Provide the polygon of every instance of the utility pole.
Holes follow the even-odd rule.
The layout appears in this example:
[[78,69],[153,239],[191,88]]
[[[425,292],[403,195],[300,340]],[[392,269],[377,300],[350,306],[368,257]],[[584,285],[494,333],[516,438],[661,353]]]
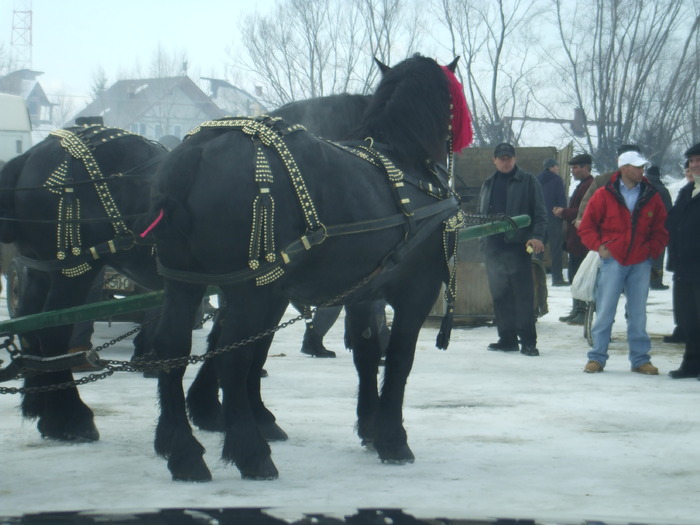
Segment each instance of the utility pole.
[[32,11],[31,0],[14,0],[12,32],[11,39],[11,69],[15,70],[26,69],[31,69],[32,65]]

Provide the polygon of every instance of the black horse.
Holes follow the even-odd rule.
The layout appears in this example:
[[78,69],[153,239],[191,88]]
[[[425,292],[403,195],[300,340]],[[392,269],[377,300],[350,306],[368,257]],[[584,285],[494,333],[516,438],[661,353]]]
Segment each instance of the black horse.
[[[79,126],[57,131],[25,153],[10,161],[0,175],[0,241],[15,243],[28,266],[25,292],[16,314],[25,315],[82,304],[93,283],[94,277],[106,263],[148,289],[161,289],[164,283],[157,271],[150,244],[142,243],[132,246],[142,228],[138,223],[148,211],[152,175],[167,150],[156,143],[122,130],[89,123],[87,127]],[[63,440],[95,441],[99,438],[91,411],[80,399],[77,389],[69,388],[48,392],[32,392],[24,396],[21,409],[25,417],[38,419],[38,427],[43,437]],[[343,139],[358,122],[369,97],[343,94],[291,103],[274,112],[334,140]],[[222,430],[220,403],[217,398],[218,382],[212,362],[206,361],[192,386],[188,406],[194,424],[206,430]],[[71,327],[65,326],[22,335],[23,352],[48,357],[65,354]],[[38,388],[71,381],[70,370],[28,378],[24,387]],[[266,432],[267,439],[282,439],[286,437],[274,424]],[[213,346],[218,334],[216,327],[209,340]],[[145,337],[140,351],[146,351],[149,344]],[[99,257],[93,258],[91,247]]]
[[[290,300],[303,304],[346,304],[346,331],[359,377],[358,432],[364,444],[373,445],[382,461],[401,463],[414,461],[402,423],[403,396],[419,331],[449,274],[446,257],[452,243],[443,223],[458,212],[458,200],[450,193],[441,163],[447,158],[451,141],[460,149],[465,136],[466,104],[453,72],[456,61],[446,69],[426,57],[414,56],[391,68],[382,65],[382,80],[368,106],[356,136],[368,139],[356,145],[340,145],[322,140],[281,120],[226,119],[203,125],[167,156],[159,168],[152,216],[162,218],[154,231],[161,274],[165,277],[165,305],[154,343],[159,358],[187,357],[191,346],[190,326],[207,284],[219,284],[227,304],[218,344],[221,350],[238,341],[247,342],[238,348],[214,355],[222,388],[225,431],[222,459],[235,463],[245,478],[267,479],[279,475],[260,427],[275,421],[261,400],[259,375],[273,337],[268,331],[279,322]],[[212,477],[202,457],[203,449],[193,435],[186,416],[182,383],[184,368],[159,373],[160,416],[155,437],[155,451],[166,458],[174,480],[207,481]],[[372,301],[385,298],[395,312],[380,396],[377,384],[379,336],[371,327]]]
[[[138,224],[148,209],[151,176],[167,151],[161,145],[122,130],[97,125],[76,127],[58,130],[26,152],[8,162],[0,174],[0,241],[15,244],[32,274],[17,315],[25,315],[83,304],[97,274],[104,265],[110,265],[148,289],[162,288],[162,279],[157,272],[150,246],[137,242]],[[38,429],[44,437],[62,440],[93,441],[99,438],[92,411],[82,402],[76,387],[41,392],[42,387],[71,382],[73,378],[70,369],[26,377],[25,388],[41,390],[28,392],[22,399],[22,412],[25,417],[38,418]],[[65,325],[23,335],[23,352],[51,358],[66,353],[73,325]]]

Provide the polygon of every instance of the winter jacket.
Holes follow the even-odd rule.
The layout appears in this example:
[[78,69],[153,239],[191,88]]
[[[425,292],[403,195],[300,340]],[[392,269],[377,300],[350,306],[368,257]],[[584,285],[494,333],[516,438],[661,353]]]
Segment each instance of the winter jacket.
[[[547,226],[547,213],[544,202],[541,185],[535,176],[522,170],[516,164],[515,173],[508,178],[506,193],[506,207],[505,214],[511,217],[525,214],[530,216],[531,222],[529,226],[501,234],[482,238],[482,244],[495,244],[504,242],[508,244],[524,244],[531,238],[543,240]],[[496,175],[496,172],[484,181],[480,193],[477,211],[482,214],[490,214],[494,211],[490,208],[491,201],[491,193]]]
[[626,266],[635,264],[658,257],[664,249],[668,241],[668,233],[665,227],[666,211],[663,203],[658,193],[644,177],[640,183],[640,194],[632,213],[630,213],[620,192],[620,172],[616,172],[608,183],[593,194],[586,208],[578,232],[583,244],[591,250],[598,251],[599,247],[604,244],[618,263]]
[[580,207],[584,196],[595,179],[590,175],[580,181],[576,187],[570,199],[569,206],[562,210],[562,218],[566,223],[565,250],[575,256],[580,257],[585,256],[588,250],[581,241],[578,231],[574,224],[579,213],[579,207]]
[[669,213],[666,224],[670,237],[667,266],[669,270],[674,271],[674,280],[685,281],[700,281],[700,236],[698,232],[700,228],[700,197],[691,198],[694,184],[691,182],[682,188],[679,192],[675,203]]
[[549,218],[554,217],[552,210],[555,207],[562,207],[566,206],[566,200],[564,184],[562,178],[557,174],[547,169],[538,175],[537,178],[542,186],[543,195],[546,209]]

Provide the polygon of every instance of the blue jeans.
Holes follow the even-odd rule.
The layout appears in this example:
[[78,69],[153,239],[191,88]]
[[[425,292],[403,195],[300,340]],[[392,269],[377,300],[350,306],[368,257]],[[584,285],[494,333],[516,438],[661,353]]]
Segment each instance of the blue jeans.
[[596,318],[591,330],[593,347],[588,354],[588,359],[605,365],[608,357],[608,349],[611,333],[620,295],[624,291],[626,297],[627,325],[627,337],[629,349],[629,359],[633,369],[651,361],[650,360],[651,341],[646,331],[646,309],[649,286],[649,278],[652,261],[650,259],[638,264],[627,266],[620,265],[614,258],[603,259],[598,277],[596,293]]

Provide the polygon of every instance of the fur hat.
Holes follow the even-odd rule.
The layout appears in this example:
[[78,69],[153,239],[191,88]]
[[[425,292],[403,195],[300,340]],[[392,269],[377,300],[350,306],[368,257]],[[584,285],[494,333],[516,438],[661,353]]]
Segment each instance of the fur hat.
[[555,166],[558,166],[559,164],[557,160],[553,158],[548,158],[543,161],[543,167],[546,171],[547,170]]
[[569,160],[569,165],[592,165],[592,159],[591,155],[584,153],[585,154],[580,154],[573,157]]
[[700,143],[697,143],[689,148],[689,149],[685,151],[684,155],[687,157],[693,156],[700,155]]
[[502,156],[508,156],[515,157],[515,148],[511,144],[507,143],[501,143],[496,146],[494,152],[494,159]]

